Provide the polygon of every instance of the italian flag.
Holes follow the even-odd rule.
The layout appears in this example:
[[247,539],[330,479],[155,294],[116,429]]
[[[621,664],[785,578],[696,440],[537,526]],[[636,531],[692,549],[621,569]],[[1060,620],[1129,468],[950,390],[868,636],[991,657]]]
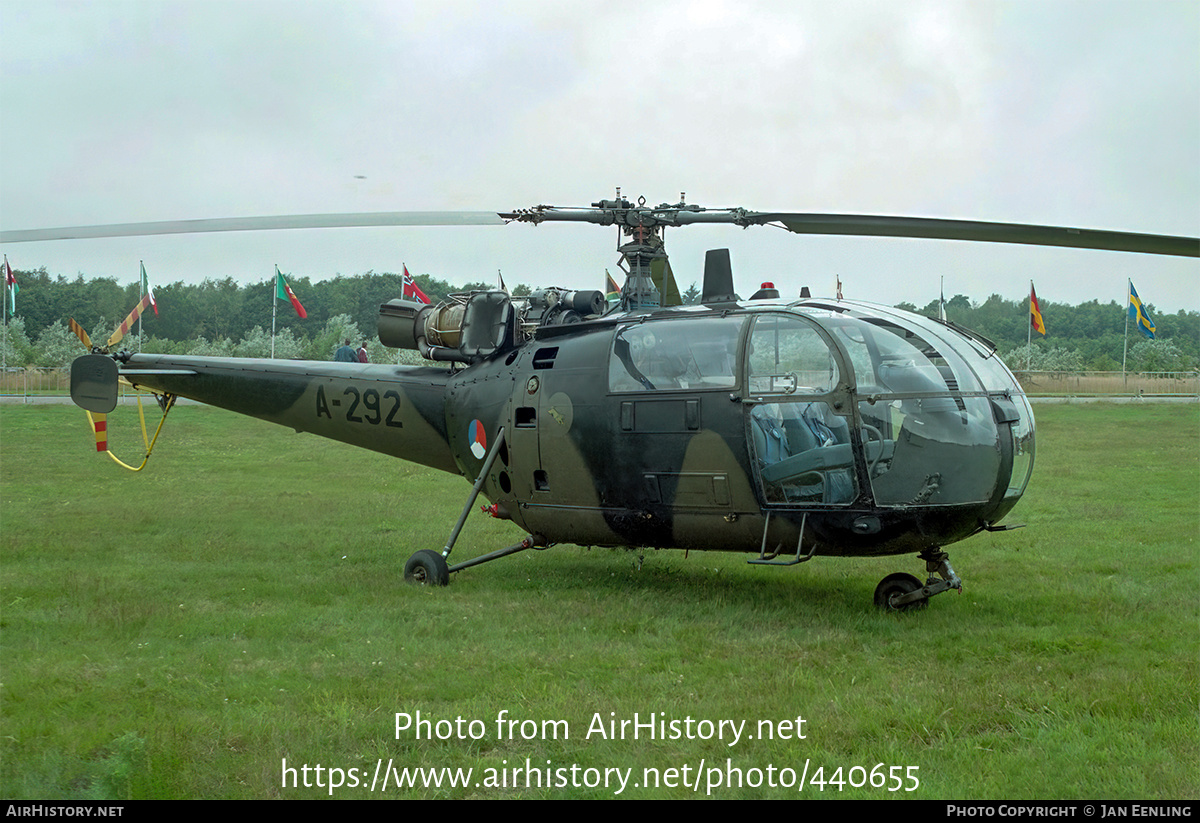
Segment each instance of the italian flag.
[[4,255],[3,262],[5,285],[8,291],[8,295],[11,301],[11,313],[15,315],[15,299],[19,289],[17,282],[14,276],[6,255]]
[[281,300],[289,300],[300,318],[305,320],[307,313],[276,266],[276,299]]
[[144,266],[144,262],[140,263],[141,271],[141,277],[142,293],[149,296],[150,301],[150,305],[153,309],[156,316],[158,315],[156,300],[153,291],[148,282],[147,274]]

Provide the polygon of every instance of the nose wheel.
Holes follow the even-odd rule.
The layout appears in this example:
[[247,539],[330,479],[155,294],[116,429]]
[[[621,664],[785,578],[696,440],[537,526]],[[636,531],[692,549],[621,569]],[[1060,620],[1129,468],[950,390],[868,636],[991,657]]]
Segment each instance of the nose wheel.
[[874,601],[877,608],[884,611],[916,611],[927,607],[929,598],[948,590],[955,589],[961,593],[962,583],[949,563],[947,554],[939,549],[929,549],[918,556],[925,561],[929,577],[923,585],[917,577],[907,573],[894,573],[884,578],[875,590]]
[[913,611],[926,608],[928,604],[927,598],[913,600],[908,598],[909,595],[922,589],[923,585],[919,579],[909,573],[894,573],[884,578],[877,587],[874,594],[874,602],[876,607],[885,611]]

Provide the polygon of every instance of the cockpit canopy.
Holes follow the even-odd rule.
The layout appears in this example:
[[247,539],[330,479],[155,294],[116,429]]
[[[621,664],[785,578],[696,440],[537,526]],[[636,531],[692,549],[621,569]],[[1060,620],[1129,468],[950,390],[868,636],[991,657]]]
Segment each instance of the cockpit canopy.
[[1020,496],[1028,480],[1033,462],[1033,416],[1020,386],[986,341],[925,317],[864,304],[840,303],[833,305],[804,305],[742,314],[728,313],[619,324],[614,336],[609,369],[609,391],[614,393],[725,390],[748,406],[751,448],[767,503],[789,505],[850,503],[860,497],[851,430],[857,431],[874,501],[880,505],[906,506],[986,502],[996,495],[998,482],[1006,482],[1005,496]]

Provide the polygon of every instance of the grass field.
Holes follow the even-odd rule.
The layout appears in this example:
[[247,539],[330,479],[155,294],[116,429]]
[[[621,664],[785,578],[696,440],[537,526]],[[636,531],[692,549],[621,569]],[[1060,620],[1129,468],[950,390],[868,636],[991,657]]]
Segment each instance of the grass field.
[[[465,481],[207,407],[178,408],[145,472],[131,475],[95,452],[83,415],[72,407],[0,407],[0,797],[17,798],[586,797],[863,798],[1179,799],[1200,796],[1200,556],[1200,409],[1193,405],[1037,406],[1039,449],[1031,490],[1009,519],[1029,528],[971,539],[948,549],[965,591],[938,596],[924,612],[895,616],[870,607],[875,584],[890,571],[923,572],[915,558],[819,559],[791,570],[746,566],[743,556],[670,552],[639,553],[558,547],[467,570],[439,591],[403,585],[402,565],[414,549],[442,547],[469,487]],[[463,558],[508,545],[521,535],[509,524],[475,515],[454,554]],[[395,788],[395,773],[416,769],[473,769],[468,785],[433,788]],[[600,736],[595,723],[635,719],[665,722],[653,739]],[[136,457],[136,414],[122,409],[110,439],[120,457]],[[391,763],[387,790],[368,786]]]

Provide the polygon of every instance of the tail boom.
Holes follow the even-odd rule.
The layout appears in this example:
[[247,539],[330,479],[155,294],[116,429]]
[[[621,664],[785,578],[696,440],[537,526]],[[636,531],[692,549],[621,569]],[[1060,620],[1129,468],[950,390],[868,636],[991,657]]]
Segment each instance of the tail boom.
[[442,368],[259,359],[195,357],[163,355],[132,355],[121,367],[120,376],[139,389],[175,395],[404,459],[456,474],[460,473],[449,448],[446,429],[445,392],[450,373]]

